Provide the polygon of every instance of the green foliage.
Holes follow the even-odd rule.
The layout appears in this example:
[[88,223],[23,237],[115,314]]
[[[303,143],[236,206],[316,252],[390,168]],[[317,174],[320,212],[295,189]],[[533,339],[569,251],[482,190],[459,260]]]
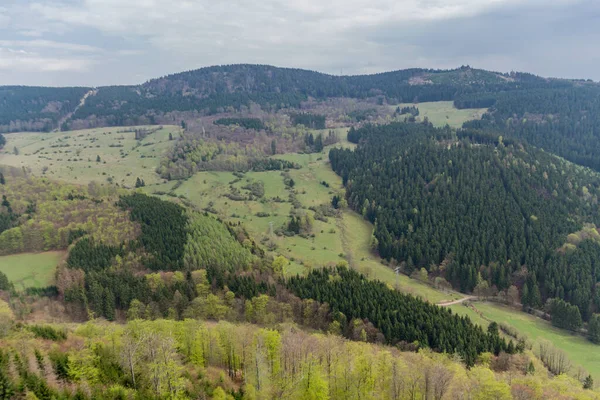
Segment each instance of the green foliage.
[[600,314],[593,314],[588,323],[588,330],[589,336],[591,341],[597,344],[600,344]]
[[593,85],[575,85],[567,81],[551,81],[539,88],[524,88],[516,91],[489,93],[472,93],[459,96],[455,101],[457,108],[477,106],[486,107],[493,106],[493,111],[485,115],[483,120],[469,122],[464,125],[497,134],[499,133],[508,138],[515,138],[552,152],[578,164],[600,171],[600,146],[599,142],[600,132],[597,128],[600,103],[598,96],[598,88]]
[[63,330],[55,328],[49,325],[27,325],[27,329],[33,333],[35,337],[54,341],[58,341],[58,342],[66,340],[67,336],[66,332]]
[[71,248],[67,261],[67,265],[71,268],[80,268],[87,272],[88,271],[100,270],[108,268],[112,263],[113,259],[118,255],[123,255],[123,251],[120,247],[112,246],[101,243],[97,243],[91,238],[85,237],[80,240]]
[[311,129],[325,129],[325,119],[326,119],[324,115],[320,115],[304,112],[302,113],[291,113],[290,116],[292,125],[302,125]]
[[0,273],[0,291],[8,291],[12,289],[13,287],[12,283],[9,281],[7,276],[1,270]]
[[582,326],[582,319],[578,307],[570,304],[560,299],[553,299],[549,300],[549,310],[552,317],[552,324],[558,327],[574,331],[578,331]]
[[121,208],[129,210],[132,220],[141,224],[142,231],[139,241],[151,256],[147,261],[147,265],[150,269],[159,270],[176,270],[182,267],[184,252],[184,247],[187,240],[186,227],[188,220],[183,208],[177,204],[142,194],[138,193],[132,195],[122,196],[118,204]]
[[368,281],[365,277],[343,267],[339,267],[335,270],[326,269],[313,271],[306,277],[295,277],[288,279],[287,287],[301,298],[311,298],[317,301],[329,304],[332,309],[340,311],[349,319],[368,319],[382,332],[388,343],[395,344],[399,342],[417,343],[421,346],[448,353],[459,353],[468,365],[473,365],[478,354],[485,351],[490,351],[497,354],[501,351],[508,351],[508,346],[505,340],[499,337],[498,332],[485,334],[480,327],[476,326],[467,318],[454,315],[448,310],[423,301],[414,297],[397,292],[378,281]]
[[184,265],[188,270],[207,269],[210,281],[215,277],[222,277],[225,271],[235,271],[248,268],[254,258],[249,249],[237,241],[232,231],[220,221],[206,214],[191,213],[187,229],[188,234],[184,252]]

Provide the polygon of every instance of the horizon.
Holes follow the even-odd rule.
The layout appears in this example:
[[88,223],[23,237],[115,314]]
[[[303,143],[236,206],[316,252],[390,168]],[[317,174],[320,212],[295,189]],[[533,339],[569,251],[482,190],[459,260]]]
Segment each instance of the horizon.
[[466,67],[473,70],[478,70],[503,75],[507,75],[513,73],[529,73],[544,79],[559,80],[584,81],[590,81],[597,84],[599,82],[590,78],[544,76],[528,71],[510,70],[512,71],[499,71],[476,67],[466,64],[452,68],[408,67],[410,68],[394,69],[377,72],[350,74],[338,74],[325,72],[313,69],[266,64],[242,63],[234,63],[232,64],[221,64],[209,65],[182,71],[168,73],[147,79],[141,82],[134,83],[95,85],[33,85],[16,83],[16,84],[0,84],[0,87],[8,87],[12,86],[19,87],[36,87],[59,88],[73,87],[94,88],[110,87],[121,86],[125,87],[130,86],[139,86],[156,79],[162,79],[167,77],[184,73],[198,71],[203,69],[224,67],[229,66],[242,66],[246,65],[267,67],[281,69],[286,69],[307,71],[334,77],[350,77],[369,76],[408,70],[412,69],[423,70],[431,70],[437,72],[445,72],[456,71]]

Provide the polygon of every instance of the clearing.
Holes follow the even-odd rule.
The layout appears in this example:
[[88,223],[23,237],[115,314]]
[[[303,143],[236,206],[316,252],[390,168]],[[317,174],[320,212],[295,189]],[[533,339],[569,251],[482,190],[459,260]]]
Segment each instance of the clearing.
[[437,127],[442,127],[447,124],[451,127],[456,128],[460,128],[464,122],[476,119],[481,119],[482,115],[488,110],[484,108],[476,109],[456,109],[452,101],[442,101],[438,102],[406,103],[390,106],[394,108],[399,107],[403,107],[416,106],[419,110],[419,116],[416,117],[417,121],[423,121],[424,117],[427,117],[432,124]]
[[17,289],[23,289],[29,287],[44,287],[52,284],[54,280],[54,275],[56,267],[65,254],[65,251],[51,251],[40,253],[24,253],[4,256],[0,256],[0,271],[7,275],[8,279],[13,283]]
[[[92,181],[102,182],[109,181],[130,187],[134,187],[137,177],[144,180],[146,184],[155,184],[163,181],[155,172],[164,152],[171,147],[173,142],[169,140],[169,134],[177,138],[181,128],[177,126],[164,126],[160,129],[156,126],[141,126],[139,127],[112,127],[63,132],[41,133],[15,133],[5,134],[7,143],[0,155],[0,164],[20,168],[24,167],[29,169],[33,175],[79,184],[86,184]],[[135,129],[145,129],[150,133],[142,139],[136,140]]]

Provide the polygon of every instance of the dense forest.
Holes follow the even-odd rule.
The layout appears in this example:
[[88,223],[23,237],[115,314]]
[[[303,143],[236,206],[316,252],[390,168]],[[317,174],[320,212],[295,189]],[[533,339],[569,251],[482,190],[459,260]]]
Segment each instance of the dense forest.
[[237,125],[248,129],[261,130],[266,128],[262,121],[258,118],[219,118],[214,123],[218,125]]
[[479,106],[491,108],[481,121],[471,121],[465,124],[465,127],[475,128],[517,139],[552,152],[578,164],[600,171],[600,92],[596,86],[583,85],[571,87],[545,88],[495,93],[481,93],[464,95],[455,100],[456,107],[468,107]]
[[291,278],[287,286],[301,298],[311,298],[329,304],[334,312],[340,312],[344,319],[351,318],[367,319],[382,332],[387,343],[395,344],[399,342],[410,343],[447,353],[458,353],[469,367],[473,365],[479,353],[487,351],[498,354],[502,351],[512,354],[517,351],[512,341],[508,343],[498,336],[498,331],[485,334],[481,328],[474,325],[466,318],[452,315],[450,311],[389,288],[380,282],[368,280],[354,271],[341,267],[334,271],[326,269],[314,271],[306,277]]
[[0,132],[14,132],[27,130],[36,131],[49,131],[57,126],[60,118],[74,111],[84,94],[90,90],[86,88],[59,88],[12,86],[0,86]]
[[424,266],[431,274],[443,276],[456,288],[469,293],[484,281],[492,290],[503,291],[514,283],[522,287],[524,305],[541,307],[546,298],[560,297],[578,306],[584,319],[600,308],[596,283],[600,280],[598,232],[593,224],[599,224],[597,199],[600,192],[600,178],[594,173],[536,149],[479,132],[466,130],[455,133],[448,128],[436,129],[427,124],[396,123],[382,126],[369,126],[349,130],[348,139],[359,144],[355,151],[338,149],[330,150],[331,165],[346,185],[348,204],[375,224],[376,247],[381,256],[398,264],[408,274]]

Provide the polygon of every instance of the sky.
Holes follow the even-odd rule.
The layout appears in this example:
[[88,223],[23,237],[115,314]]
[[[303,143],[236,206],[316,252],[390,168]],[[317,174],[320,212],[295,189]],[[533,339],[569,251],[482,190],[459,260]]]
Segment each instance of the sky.
[[213,65],[243,63],[266,64],[315,70],[332,74],[366,74],[414,67],[433,68],[453,68],[465,65],[502,72],[523,71],[551,77],[600,79],[600,0],[302,0],[286,1],[264,0],[0,0],[0,85],[89,86],[136,84],[164,75]]

